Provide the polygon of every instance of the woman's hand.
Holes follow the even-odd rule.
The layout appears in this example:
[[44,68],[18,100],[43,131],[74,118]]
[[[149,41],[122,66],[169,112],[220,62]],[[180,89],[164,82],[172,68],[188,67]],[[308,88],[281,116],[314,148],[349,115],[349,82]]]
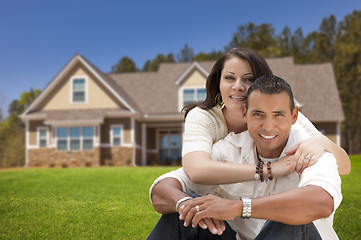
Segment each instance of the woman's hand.
[[295,166],[295,170],[300,173],[302,173],[304,169],[308,167],[313,165],[316,161],[326,150],[326,146],[328,139],[324,139],[328,137],[326,137],[322,135],[317,135],[303,141],[290,150],[284,153],[290,156],[293,155],[296,164]]
[[[272,168],[272,176],[276,178],[280,177],[285,176],[295,171],[296,163],[296,157],[295,159],[294,155],[288,155],[281,158],[277,161],[271,164]],[[264,164],[264,168],[263,172],[264,174],[267,173],[267,166],[268,165]]]

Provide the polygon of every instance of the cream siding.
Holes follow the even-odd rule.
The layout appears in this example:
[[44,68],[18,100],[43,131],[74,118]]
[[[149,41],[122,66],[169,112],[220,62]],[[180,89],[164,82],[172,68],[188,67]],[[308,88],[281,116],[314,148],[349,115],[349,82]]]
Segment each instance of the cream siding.
[[189,76],[184,82],[182,86],[183,87],[198,87],[203,86],[205,87],[206,82],[206,78],[198,71],[193,71]]
[[[46,103],[42,108],[42,110],[46,110],[79,109],[88,109],[111,108],[117,108],[121,107],[120,104],[117,104],[116,100],[110,97],[111,96],[107,92],[93,76],[79,64],[78,64],[74,71],[73,71],[65,77],[63,84],[59,84],[59,88],[49,95],[51,96]],[[86,89],[86,96],[85,103],[72,103],[72,81],[73,77],[85,77],[86,81],[85,87]]]

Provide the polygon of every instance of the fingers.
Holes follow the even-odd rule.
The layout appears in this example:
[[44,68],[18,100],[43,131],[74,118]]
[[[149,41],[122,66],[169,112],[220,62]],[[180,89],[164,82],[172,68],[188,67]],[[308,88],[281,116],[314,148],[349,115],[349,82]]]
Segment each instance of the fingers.
[[213,219],[212,220],[218,232],[218,235],[222,235],[226,228],[223,220],[219,220]]
[[302,158],[300,162],[302,163],[298,164],[298,165],[296,169],[297,172],[302,173],[305,168],[307,168],[310,162],[311,157],[308,155],[306,155],[302,161]]
[[214,222],[213,220],[212,222],[212,219],[207,218],[202,220],[198,223],[200,224],[203,220],[206,223],[209,230],[212,234],[218,234],[218,230]]
[[207,223],[207,219],[202,219],[199,223],[198,225],[203,229],[211,228],[212,226],[208,224]]

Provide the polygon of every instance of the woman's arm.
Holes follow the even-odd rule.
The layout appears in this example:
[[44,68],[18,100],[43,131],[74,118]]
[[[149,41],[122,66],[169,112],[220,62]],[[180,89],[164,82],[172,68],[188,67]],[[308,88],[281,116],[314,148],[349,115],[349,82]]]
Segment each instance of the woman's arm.
[[309,160],[311,165],[321,156],[324,151],[328,151],[334,155],[337,161],[339,173],[341,175],[346,175],[350,173],[351,167],[350,159],[345,151],[335,143],[325,136],[323,136],[307,118],[300,112],[299,112],[297,121],[312,137],[309,139],[302,142],[292,150],[286,154],[291,154],[295,153],[298,160],[298,163],[296,167],[296,172],[302,170],[309,165],[307,159],[304,158],[308,156],[312,157]]
[[[193,152],[186,154],[183,158],[183,167],[188,176],[194,183],[203,184],[229,184],[241,182],[253,181],[256,171],[256,164],[237,164],[212,160],[208,153],[199,151],[200,152]],[[292,173],[295,169],[296,162],[294,160],[293,156],[287,156],[272,164],[272,173],[273,177],[280,177]],[[267,165],[264,165],[263,172],[267,174]]]
[[[350,159],[344,149],[340,147],[324,135],[314,135],[314,136],[302,142],[286,153],[287,154],[293,154],[297,160],[296,171],[301,172],[307,167],[313,165],[316,160],[322,155],[324,151],[328,151],[334,155],[337,161],[339,174],[342,175],[346,175],[350,173],[351,167]],[[310,156],[310,159],[307,159],[306,156]]]

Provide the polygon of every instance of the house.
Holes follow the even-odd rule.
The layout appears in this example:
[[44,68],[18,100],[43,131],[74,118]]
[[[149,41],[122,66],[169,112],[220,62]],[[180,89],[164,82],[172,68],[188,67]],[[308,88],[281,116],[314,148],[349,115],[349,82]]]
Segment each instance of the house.
[[[194,101],[200,101],[205,98],[205,84],[207,76],[213,66],[213,62],[173,63],[160,64],[158,72],[117,73],[105,74],[81,55],[76,54],[45,88],[38,97],[21,116],[26,125],[26,166],[88,166],[111,165],[117,166],[128,165],[140,166],[160,164],[172,164],[180,160],[182,143],[183,117],[180,111],[184,105]],[[335,142],[340,144],[340,124],[344,119],[341,103],[331,63],[298,65],[294,63],[291,57],[267,59],[275,75],[285,78],[293,88],[296,100],[301,110],[317,128]]]

